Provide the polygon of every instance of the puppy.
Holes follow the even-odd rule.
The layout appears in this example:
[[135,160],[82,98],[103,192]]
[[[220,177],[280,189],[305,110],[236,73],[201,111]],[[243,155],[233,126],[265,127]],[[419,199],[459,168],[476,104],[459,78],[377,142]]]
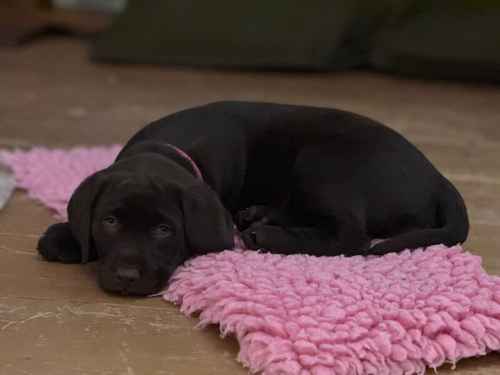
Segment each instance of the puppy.
[[[87,178],[74,192],[68,206],[68,222],[51,225],[39,241],[38,250],[46,260],[72,263],[99,260],[98,275],[99,284],[105,291],[136,295],[146,295],[157,292],[164,287],[174,270],[187,259],[204,253],[233,248],[236,225],[247,248],[288,254],[339,255],[380,254],[436,244],[452,245],[466,241],[469,227],[467,213],[462,197],[449,181],[441,175],[417,148],[396,132],[366,117],[335,109],[252,102],[217,102],[172,114],[148,125],[131,138],[111,166]],[[373,246],[370,241],[376,238],[387,239]]]

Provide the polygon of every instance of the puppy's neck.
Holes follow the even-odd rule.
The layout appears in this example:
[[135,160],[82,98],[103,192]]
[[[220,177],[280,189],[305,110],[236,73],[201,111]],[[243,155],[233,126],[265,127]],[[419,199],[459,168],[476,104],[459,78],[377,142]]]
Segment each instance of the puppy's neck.
[[198,179],[203,180],[202,172],[200,170],[198,166],[191,158],[188,154],[176,146],[167,143],[151,141],[144,141],[127,147],[118,155],[117,160],[118,160],[144,153],[152,153],[160,155],[174,162],[190,173]]

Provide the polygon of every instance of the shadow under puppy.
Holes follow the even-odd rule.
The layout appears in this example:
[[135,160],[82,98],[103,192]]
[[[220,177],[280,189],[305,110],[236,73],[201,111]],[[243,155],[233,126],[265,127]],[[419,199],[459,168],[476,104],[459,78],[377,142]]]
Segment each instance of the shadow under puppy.
[[[68,222],[51,225],[39,241],[38,250],[46,260],[72,263],[99,260],[99,284],[106,291],[145,296],[161,290],[177,267],[189,258],[209,252],[233,248],[236,224],[247,247],[285,254],[302,253],[317,255],[359,255],[378,254],[438,244],[452,245],[466,241],[469,227],[467,213],[462,197],[449,181],[441,175],[417,148],[396,132],[366,117],[334,109],[252,102],[217,102],[175,113],[150,124],[133,136],[111,166],[89,177],[76,189],[68,205]],[[371,239],[387,239],[371,247]]]

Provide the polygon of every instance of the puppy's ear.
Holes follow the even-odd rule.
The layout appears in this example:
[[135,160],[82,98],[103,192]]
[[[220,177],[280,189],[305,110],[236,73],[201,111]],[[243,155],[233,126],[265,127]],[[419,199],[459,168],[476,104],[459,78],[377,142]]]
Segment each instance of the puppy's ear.
[[73,194],[68,205],[68,219],[72,233],[79,245],[81,250],[81,262],[84,263],[97,259],[97,253],[93,245],[92,234],[92,216],[98,197],[102,191],[106,175],[105,171],[100,171],[86,178],[78,187]]
[[199,254],[206,252],[233,248],[234,244],[233,240],[234,230],[233,223],[229,212],[225,209],[214,191],[208,186],[204,184],[198,184],[185,189],[182,193],[182,208],[184,216],[184,228],[186,237],[186,241],[193,254]]

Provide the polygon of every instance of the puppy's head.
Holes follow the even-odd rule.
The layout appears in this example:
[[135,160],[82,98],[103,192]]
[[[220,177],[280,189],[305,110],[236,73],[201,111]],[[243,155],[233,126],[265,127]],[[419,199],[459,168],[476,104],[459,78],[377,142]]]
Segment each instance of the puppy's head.
[[179,170],[168,173],[153,174],[148,172],[105,170],[90,177],[81,184],[72,197],[68,209],[69,221],[74,235],[78,241],[82,250],[82,261],[99,258],[98,277],[100,286],[107,291],[135,295],[146,295],[161,291],[176,268],[189,258],[201,253],[233,247],[233,230],[230,215],[224,208],[217,196],[208,186],[200,181],[184,176],[179,177]]

